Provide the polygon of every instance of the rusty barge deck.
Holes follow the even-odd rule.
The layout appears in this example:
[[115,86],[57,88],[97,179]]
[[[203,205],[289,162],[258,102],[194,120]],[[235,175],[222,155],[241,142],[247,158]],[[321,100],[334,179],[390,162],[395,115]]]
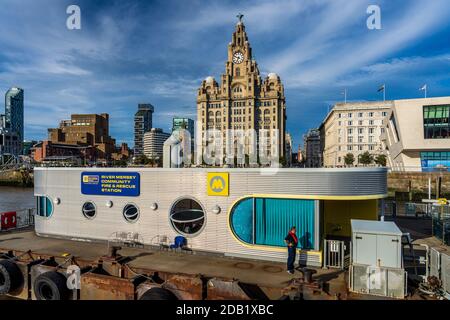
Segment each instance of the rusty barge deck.
[[[305,284],[299,271],[294,275],[287,274],[284,263],[225,257],[194,252],[190,253],[163,250],[153,247],[138,248],[122,247],[117,255],[108,253],[108,243],[84,242],[43,237],[37,236],[32,229],[0,233],[0,255],[13,257],[22,264],[23,273],[32,278],[24,282],[29,286],[11,295],[24,299],[35,299],[32,286],[34,273],[38,274],[50,270],[58,270],[62,273],[69,264],[77,265],[86,272],[81,275],[81,288],[73,298],[78,299],[139,299],[143,291],[154,286],[169,288],[180,299],[279,299],[288,295],[297,294],[301,287],[302,296],[311,294],[318,299],[333,299],[346,296],[345,273],[339,270],[325,270],[317,269],[312,283]],[[32,272],[32,268],[41,270]]]

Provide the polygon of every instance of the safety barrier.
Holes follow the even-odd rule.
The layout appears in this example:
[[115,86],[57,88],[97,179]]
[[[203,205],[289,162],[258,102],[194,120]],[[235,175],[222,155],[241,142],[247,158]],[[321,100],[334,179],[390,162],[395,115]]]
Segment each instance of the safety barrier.
[[27,209],[20,209],[22,210],[4,212],[0,213],[0,231],[4,231],[22,228],[28,227],[34,225],[34,216],[35,208],[29,208]]
[[352,264],[349,269],[349,283],[350,291],[357,293],[373,295],[393,298],[402,299],[407,295],[407,273],[404,269],[396,268],[378,267],[366,265]]
[[450,296],[450,256],[440,251],[435,248],[430,248],[429,253],[430,257],[429,270],[429,275],[438,279],[442,288],[446,293],[449,298]]

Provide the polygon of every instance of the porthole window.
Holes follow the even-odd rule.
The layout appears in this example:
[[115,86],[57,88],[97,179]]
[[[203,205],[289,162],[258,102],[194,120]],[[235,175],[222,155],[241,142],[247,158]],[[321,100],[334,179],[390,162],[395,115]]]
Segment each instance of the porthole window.
[[196,201],[192,199],[188,198],[184,198],[179,200],[175,202],[171,209],[170,214],[170,221],[173,227],[179,234],[189,236],[194,236],[199,234],[202,230],[205,224],[205,213],[201,205]]
[[92,202],[85,202],[82,207],[82,212],[86,219],[93,219],[96,215],[96,207],[94,203]]
[[44,196],[37,196],[36,199],[36,215],[39,216],[48,218],[52,216],[53,210],[53,206],[52,202],[48,197]]
[[138,207],[133,204],[128,204],[124,207],[123,212],[123,216],[125,219],[127,221],[131,223],[132,223],[138,220],[139,216],[139,211]]

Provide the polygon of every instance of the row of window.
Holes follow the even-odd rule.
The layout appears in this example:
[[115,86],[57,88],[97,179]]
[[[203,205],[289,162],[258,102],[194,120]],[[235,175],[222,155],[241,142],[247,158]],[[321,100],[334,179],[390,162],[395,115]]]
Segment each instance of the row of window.
[[[183,198],[175,202],[170,211],[169,219],[173,227],[179,234],[186,235],[197,235],[201,230],[205,221],[205,213],[201,205],[195,200],[188,198]],[[52,216],[54,209],[52,201],[47,196],[37,196],[36,201],[37,215],[45,218],[49,218]],[[139,208],[134,204],[130,203],[125,205],[122,211],[122,215],[125,220],[130,223],[133,223],[139,220],[140,214]],[[95,219],[97,212],[97,208],[94,202],[88,201],[81,206],[81,213],[86,219],[91,220]]]
[[[233,101],[232,106],[235,107],[239,107],[252,106],[252,101],[248,101],[248,104],[245,100],[243,101]],[[273,102],[269,100],[270,101],[257,101],[255,102],[255,106],[259,107],[262,106],[276,106],[276,102],[275,101]],[[226,107],[226,103],[207,103],[207,107],[210,108],[217,108]]]
[[437,105],[433,106],[423,106],[424,130],[424,139],[437,139],[450,138],[450,105]]
[[[367,113],[368,117],[373,117],[378,115],[378,113],[376,112],[369,112]],[[357,117],[361,118],[364,117],[364,112],[358,112],[357,115]],[[381,113],[382,117],[386,117],[388,112],[384,111],[382,112]],[[353,118],[353,113],[347,113],[347,117],[349,118]],[[338,113],[338,118],[341,118],[345,115],[342,113]]]
[[[369,136],[368,138],[368,142],[371,143],[375,142],[375,137],[373,136]],[[348,136],[347,138],[347,142],[349,143],[353,143],[353,136]],[[358,137],[358,143],[364,143],[364,137],[359,136],[361,137]],[[342,142],[342,138],[340,136],[338,139],[338,143],[340,143]]]
[[[368,133],[370,134],[374,134],[376,129],[377,128],[371,127],[373,128],[368,128]],[[352,135],[354,132],[354,128],[348,128],[347,130],[347,134],[350,135]],[[363,134],[364,132],[364,128],[358,128],[358,134]],[[338,134],[340,135],[342,133],[341,129],[338,129]],[[382,134],[384,132],[384,128],[380,128],[383,130],[381,130]]]
[[[242,241],[249,244],[281,247],[284,246],[284,236],[291,226],[297,226],[299,243],[299,247],[305,249],[313,249],[315,245],[315,200],[260,198],[247,198],[240,201],[231,209],[230,224],[233,234]],[[206,224],[206,216],[205,211],[199,202],[191,198],[182,198],[175,201],[169,212],[169,220],[176,233],[187,236],[195,236],[201,233]],[[50,198],[40,195],[37,199],[37,211],[39,216],[50,218],[53,212],[53,205]],[[134,204],[126,204],[122,211],[124,219],[131,224],[139,220],[139,208]],[[81,213],[87,220],[94,220],[98,211],[93,201],[86,201],[81,208]]]
[[436,168],[442,169],[443,168],[447,168],[448,171],[450,171],[450,150],[446,151],[428,152],[422,152],[420,153],[422,169],[424,171],[432,171]]
[[[347,126],[353,126],[353,121],[347,121]],[[369,120],[369,125],[375,125],[375,121],[373,120]],[[363,126],[363,120],[359,120],[358,123],[359,126]],[[342,121],[338,121],[338,125],[341,126],[342,126]]]
[[[356,145],[354,150],[363,151],[365,150],[365,146],[361,145]],[[369,145],[368,148],[369,151],[374,151],[376,149],[376,145]],[[353,145],[347,145],[347,151],[353,151]],[[338,146],[338,151],[342,151],[342,146]]]

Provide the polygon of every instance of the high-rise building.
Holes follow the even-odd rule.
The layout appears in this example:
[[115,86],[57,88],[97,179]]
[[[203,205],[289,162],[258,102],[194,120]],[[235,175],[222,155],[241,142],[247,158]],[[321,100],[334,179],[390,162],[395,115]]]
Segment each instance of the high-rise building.
[[49,139],[53,144],[64,144],[89,146],[93,146],[96,150],[96,158],[99,160],[108,160],[111,158],[111,154],[115,151],[115,140],[109,136],[109,115],[105,113],[101,114],[72,114],[70,120],[64,120],[60,122],[59,128],[52,128],[48,129]]
[[152,115],[154,111],[153,105],[149,104],[138,104],[138,110],[135,114],[134,119],[134,156],[138,156],[143,154],[144,140],[144,134],[149,131],[152,127]]
[[164,142],[171,136],[171,134],[163,132],[163,130],[159,128],[150,128],[152,129],[144,134],[144,142],[143,151],[144,155],[150,159],[157,160],[161,160],[162,164]]
[[[265,135],[265,139],[268,143],[266,156],[273,156],[270,152],[272,146],[277,152],[279,157],[284,156],[285,146],[285,132],[286,112],[284,88],[279,76],[270,72],[266,78],[262,79],[256,62],[252,54],[252,50],[241,17],[236,25],[231,41],[228,46],[228,58],[225,64],[225,73],[221,75],[220,83],[216,82],[214,78],[210,76],[205,79],[198,90],[197,101],[197,113],[198,127],[201,131],[198,138],[202,140],[198,154],[201,155],[208,144],[206,130],[215,129],[220,131],[223,145],[226,146],[226,131],[231,129],[256,130],[259,151],[261,129],[271,129],[266,131],[276,138],[277,147],[271,145],[271,139]],[[246,139],[244,153],[254,152],[251,139]],[[272,130],[277,130],[278,134],[270,132]],[[224,156],[227,150],[224,146]]]
[[323,152],[323,165],[326,167],[336,167],[345,166],[344,158],[348,153],[353,154],[355,160],[354,164],[358,165],[359,156],[364,153],[368,152],[375,157],[385,153],[380,140],[380,135],[384,133],[385,128],[382,122],[387,116],[393,105],[393,101],[376,101],[374,102],[362,102],[340,103],[336,104],[328,114],[320,126]]
[[320,133],[319,129],[310,129],[304,137],[305,162],[305,166],[309,168],[315,168],[322,167],[322,163],[321,142]]
[[6,92],[5,97],[5,107],[4,124],[7,130],[11,133],[16,133],[19,140],[20,149],[22,149],[22,146],[24,138],[24,93],[23,89],[16,87],[12,87]]

